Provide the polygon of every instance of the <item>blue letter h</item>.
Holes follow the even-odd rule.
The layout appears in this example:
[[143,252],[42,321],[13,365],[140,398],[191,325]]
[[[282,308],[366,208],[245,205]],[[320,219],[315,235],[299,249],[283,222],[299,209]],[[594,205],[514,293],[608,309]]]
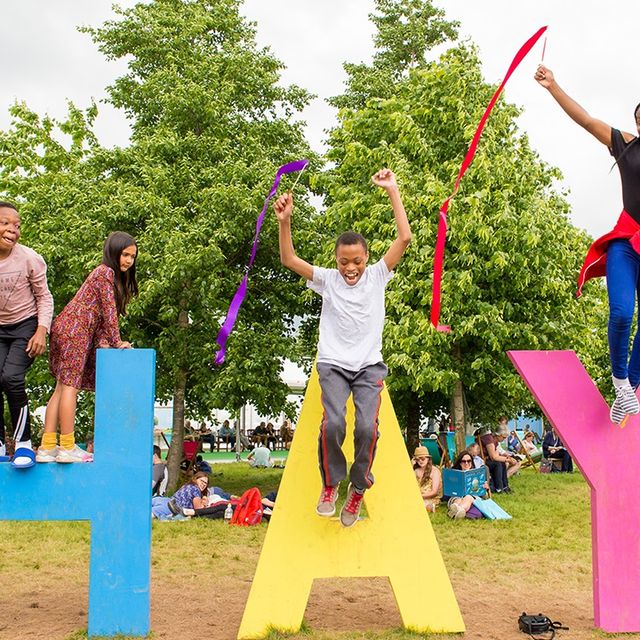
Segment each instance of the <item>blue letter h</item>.
[[0,520],[89,520],[91,524],[88,636],[118,634],[146,636],[150,627],[151,465],[153,434],[153,412],[155,392],[155,352],[151,350],[131,350],[99,349],[97,356],[95,430],[95,459],[94,463],[40,464],[25,470],[14,469],[8,463],[0,464]]

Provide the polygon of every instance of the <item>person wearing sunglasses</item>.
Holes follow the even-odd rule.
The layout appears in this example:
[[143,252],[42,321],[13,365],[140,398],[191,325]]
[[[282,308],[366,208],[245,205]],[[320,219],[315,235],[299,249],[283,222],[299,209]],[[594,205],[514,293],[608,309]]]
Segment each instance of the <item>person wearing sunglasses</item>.
[[[453,519],[461,519],[465,518],[474,519],[479,519],[483,517],[482,513],[474,504],[474,498],[470,495],[466,495],[462,497],[449,497],[447,501],[448,511],[448,516]],[[467,449],[463,449],[456,458],[452,467],[457,470],[466,471],[474,469],[474,463],[473,456]],[[490,487],[486,481],[483,486],[487,491]]]
[[420,446],[415,449],[412,461],[414,471],[425,507],[431,513],[435,512],[437,506],[441,499],[442,479],[440,471],[437,466],[433,465],[431,455],[426,447]]

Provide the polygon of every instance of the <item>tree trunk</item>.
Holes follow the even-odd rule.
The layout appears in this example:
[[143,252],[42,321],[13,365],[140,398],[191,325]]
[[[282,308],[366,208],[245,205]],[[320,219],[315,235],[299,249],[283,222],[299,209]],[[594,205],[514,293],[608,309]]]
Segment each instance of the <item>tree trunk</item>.
[[[181,366],[177,371],[173,397],[172,430],[172,439],[167,460],[167,466],[169,477],[167,491],[172,492],[177,488],[180,472],[180,464],[183,458],[184,427],[185,421],[185,398],[187,379],[187,372],[185,368]],[[178,316],[178,326],[180,331],[187,332],[189,325],[188,312],[186,308],[186,302],[181,299],[181,309]]]
[[455,431],[456,451],[458,455],[462,450],[466,448],[466,419],[464,405],[464,387],[462,381],[458,380],[455,384],[453,393],[452,404],[452,419]]
[[238,409],[234,414],[236,418],[235,423],[235,458],[236,462],[241,462],[241,442],[240,438],[241,432],[241,417],[242,409]]
[[180,369],[177,374],[176,383],[174,387],[173,402],[172,425],[172,437],[167,460],[167,467],[169,475],[167,491],[172,492],[177,488],[180,472],[180,464],[183,458],[184,426],[186,378],[186,370]]
[[409,455],[412,456],[415,449],[420,443],[420,435],[419,431],[420,427],[420,403],[417,394],[410,392],[407,404],[406,444]]

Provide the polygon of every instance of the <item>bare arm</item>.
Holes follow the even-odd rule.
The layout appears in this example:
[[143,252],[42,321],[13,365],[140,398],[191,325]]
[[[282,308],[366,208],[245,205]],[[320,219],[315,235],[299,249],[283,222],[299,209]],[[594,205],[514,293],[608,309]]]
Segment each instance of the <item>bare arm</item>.
[[[611,144],[611,126],[602,121],[592,117],[585,109],[569,96],[564,91],[555,80],[553,72],[543,65],[539,65],[534,77],[539,84],[548,90],[553,97],[572,120],[581,126],[594,136],[597,140],[609,148]],[[628,141],[634,137],[630,134],[624,133],[625,140]]]
[[428,497],[435,497],[439,494],[441,485],[441,475],[439,470],[437,467],[433,467],[431,471],[432,487],[432,491]]
[[279,197],[274,204],[274,210],[279,223],[279,246],[281,263],[288,268],[307,280],[312,280],[313,276],[313,267],[308,263],[297,256],[293,245],[291,231],[291,218],[293,206],[293,199],[292,194],[288,193]]
[[394,214],[397,230],[397,236],[385,254],[383,258],[389,271],[393,270],[400,260],[411,240],[412,234],[405,210],[402,202],[399,190],[394,173],[388,169],[382,169],[372,176],[372,183],[385,189],[390,200]]
[[485,449],[488,457],[495,461],[505,462],[509,461],[507,456],[500,455],[496,448],[494,444],[489,443],[485,445]]

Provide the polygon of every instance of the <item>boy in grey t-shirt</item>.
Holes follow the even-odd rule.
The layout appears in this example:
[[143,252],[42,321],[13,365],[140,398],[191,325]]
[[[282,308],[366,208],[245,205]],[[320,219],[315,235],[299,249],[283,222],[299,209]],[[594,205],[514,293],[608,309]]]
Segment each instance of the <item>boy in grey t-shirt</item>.
[[350,483],[345,503],[340,514],[342,526],[351,526],[357,522],[364,493],[375,482],[371,472],[378,438],[378,412],[383,384],[387,371],[382,359],[381,346],[385,312],[384,303],[384,290],[411,239],[410,227],[401,199],[395,176],[389,169],[381,169],[372,178],[372,182],[386,191],[392,206],[397,228],[397,236],[382,259],[373,266],[367,267],[368,253],[366,240],[359,234],[347,231],[337,239],[335,250],[337,269],[327,269],[311,265],[296,255],[291,236],[292,194],[284,194],[273,205],[279,224],[280,255],[282,264],[306,279],[309,287],[323,297],[318,348],[317,367],[322,393],[323,418],[320,430],[318,453],[323,486],[316,510],[319,516],[330,517],[335,514],[339,483],[347,476],[346,461],[342,448],[346,432],[345,410],[348,397],[352,393],[355,407],[354,462],[350,470]]

